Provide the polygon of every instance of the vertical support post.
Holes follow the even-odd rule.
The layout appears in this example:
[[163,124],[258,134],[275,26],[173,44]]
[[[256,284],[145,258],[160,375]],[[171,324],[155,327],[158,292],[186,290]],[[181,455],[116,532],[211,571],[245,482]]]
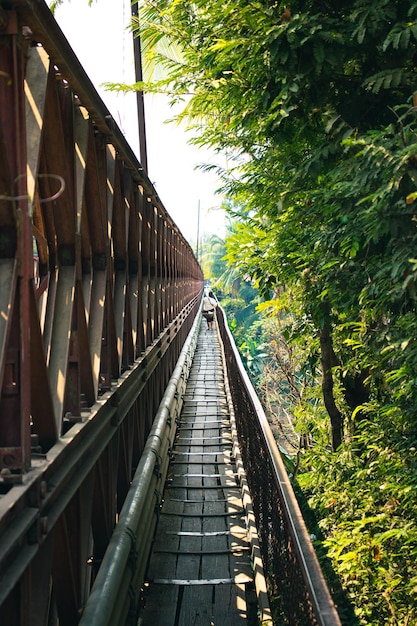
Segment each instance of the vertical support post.
[[[140,162],[146,174],[148,170],[147,157],[146,132],[145,125],[144,96],[142,89],[136,92],[139,135]],[[134,59],[135,67],[135,79],[137,83],[143,81],[142,58],[140,35],[138,31],[137,35],[133,34]],[[132,2],[131,9],[133,21],[136,21],[139,29],[139,14],[138,2]]]

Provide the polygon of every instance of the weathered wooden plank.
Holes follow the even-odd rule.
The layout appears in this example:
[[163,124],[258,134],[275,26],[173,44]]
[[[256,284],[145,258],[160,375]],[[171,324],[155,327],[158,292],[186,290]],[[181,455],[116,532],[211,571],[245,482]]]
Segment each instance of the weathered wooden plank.
[[209,585],[207,586],[197,586],[185,587],[184,589],[178,626],[209,626],[212,622],[212,608],[213,586]]
[[[208,536],[203,539],[203,549],[207,552],[202,558],[201,572],[202,578],[212,578],[216,577],[225,578],[230,577],[229,554],[209,554],[207,553],[215,550],[225,550],[229,549],[228,535],[218,535],[213,537]],[[228,526],[227,518],[223,517],[206,517],[204,520],[204,528],[207,531],[222,530],[227,530]],[[216,502],[206,504],[207,513],[215,507],[219,508]]]
[[184,484],[182,485],[175,483],[171,482],[166,483],[165,489],[169,491],[169,490],[173,490],[174,493],[176,493],[181,489],[186,489],[190,499],[194,498],[193,494],[202,492],[207,495],[210,490],[214,491],[215,493],[219,493],[223,494],[227,491],[236,492],[239,488],[235,481],[231,482],[230,481],[225,484],[217,484],[210,486],[206,485],[202,486],[196,486]]
[[160,624],[166,626],[175,626],[176,610],[180,588],[175,585],[152,585],[145,590],[144,597],[145,606],[137,626],[155,626],[155,624]]
[[[176,626],[200,625],[233,626],[246,623],[246,605],[245,584],[253,580],[245,512],[232,447],[228,409],[223,390],[223,376],[218,376],[218,367],[207,369],[207,363],[202,360],[198,375],[193,376],[194,361],[186,392],[164,497],[164,501],[149,572],[158,583],[159,594],[165,594],[162,588],[177,585],[179,589],[175,611],[177,616]],[[155,619],[154,624],[165,623]],[[176,558],[175,575],[173,564]]]
[[[180,531],[182,522],[181,517],[169,517],[162,514],[159,519],[155,540],[155,548],[157,549],[165,546],[171,550],[177,550],[179,547],[179,536],[172,534],[167,534],[167,531]],[[154,551],[151,558],[148,569],[148,579],[152,580],[157,577],[160,578],[166,578],[175,577],[177,568],[177,559],[175,554],[162,554]],[[182,502],[177,502],[178,508],[182,510],[183,507]],[[164,507],[168,504],[165,501]]]
[[177,575],[177,556],[174,554],[165,554],[154,552],[149,563],[146,579],[151,583],[156,579],[160,578],[169,579],[175,578]]
[[214,591],[213,614],[213,623],[217,626],[236,626],[247,623],[247,608],[245,588],[244,584],[226,584],[216,586]]

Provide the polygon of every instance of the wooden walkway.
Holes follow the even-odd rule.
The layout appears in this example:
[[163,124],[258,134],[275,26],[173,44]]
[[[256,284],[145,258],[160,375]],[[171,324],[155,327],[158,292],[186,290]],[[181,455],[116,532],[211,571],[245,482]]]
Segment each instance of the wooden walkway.
[[162,506],[144,590],[144,606],[137,626],[255,626],[258,622],[258,606],[254,583],[251,545],[248,538],[247,512],[242,499],[242,483],[238,469],[224,379],[220,345],[216,329],[209,331],[203,319],[189,377]]

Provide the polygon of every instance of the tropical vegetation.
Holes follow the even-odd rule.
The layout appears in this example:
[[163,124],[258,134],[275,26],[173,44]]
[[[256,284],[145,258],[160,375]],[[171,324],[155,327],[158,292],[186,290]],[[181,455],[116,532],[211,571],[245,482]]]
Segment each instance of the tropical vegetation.
[[294,389],[300,391],[294,404],[298,429],[309,443],[304,449],[297,479],[317,518],[329,558],[352,602],[359,624],[417,624],[417,430],[417,342],[416,294],[417,266],[417,122],[416,118],[417,2],[410,0],[296,0],[288,7],[274,0],[193,0],[142,0],[139,28],[147,58],[165,68],[164,78],[135,87],[169,92],[173,102],[184,100],[184,114],[194,131],[194,141],[228,154],[228,168],[221,173],[233,216],[237,221],[227,243],[227,255],[236,272],[266,299],[276,326],[274,340],[297,355],[292,365]]

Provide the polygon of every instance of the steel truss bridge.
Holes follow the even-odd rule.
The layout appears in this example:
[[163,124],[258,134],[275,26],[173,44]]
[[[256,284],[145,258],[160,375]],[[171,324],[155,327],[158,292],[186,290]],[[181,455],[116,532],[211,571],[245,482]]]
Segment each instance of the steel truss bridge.
[[[4,626],[119,625],[140,623],[141,600],[175,440],[200,327],[203,275],[191,249],[164,207],[148,177],[86,75],[43,0],[12,0],[0,3],[0,565],[0,624]],[[259,541],[253,563],[262,562],[271,619],[280,624],[337,626],[340,621],[326,585],[275,442],[260,405],[244,371],[223,314],[219,308],[217,326],[229,402],[248,488]],[[243,623],[240,616],[223,620],[225,624]],[[173,623],[182,623],[178,614]]]

